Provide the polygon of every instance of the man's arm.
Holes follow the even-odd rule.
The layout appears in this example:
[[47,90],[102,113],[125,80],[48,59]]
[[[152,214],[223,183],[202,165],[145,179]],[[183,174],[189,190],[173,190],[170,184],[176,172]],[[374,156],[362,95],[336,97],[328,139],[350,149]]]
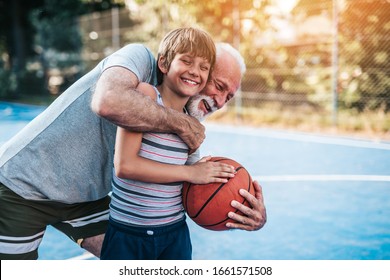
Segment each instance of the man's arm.
[[194,118],[171,109],[160,106],[147,97],[135,90],[139,82],[135,74],[123,67],[110,67],[103,72],[96,85],[91,105],[94,112],[100,116],[124,128],[138,132],[152,131],[161,132],[169,132],[178,134],[187,145],[193,150],[198,148],[205,138],[205,128],[199,121]]

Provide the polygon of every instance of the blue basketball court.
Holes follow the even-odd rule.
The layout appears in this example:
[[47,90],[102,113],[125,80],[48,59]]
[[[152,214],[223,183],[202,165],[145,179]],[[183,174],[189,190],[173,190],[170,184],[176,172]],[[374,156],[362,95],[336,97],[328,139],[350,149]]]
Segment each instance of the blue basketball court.
[[[201,148],[201,155],[225,156],[233,158],[245,166],[254,178],[262,185],[268,217],[268,221],[262,230],[254,232],[246,232],[237,230],[221,232],[208,231],[189,221],[193,247],[193,258],[203,260],[241,259],[264,260],[390,260],[390,142],[379,142],[356,139],[308,134],[206,123],[207,137]],[[45,108],[0,102],[0,145],[10,138]],[[91,257],[60,233],[49,226],[40,248],[40,259],[83,259]]]

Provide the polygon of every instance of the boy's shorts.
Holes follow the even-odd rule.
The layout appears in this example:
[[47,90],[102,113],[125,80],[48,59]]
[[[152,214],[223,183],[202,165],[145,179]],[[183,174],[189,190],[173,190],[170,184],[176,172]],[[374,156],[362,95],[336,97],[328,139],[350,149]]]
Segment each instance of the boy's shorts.
[[103,244],[101,252],[101,259],[104,260],[192,260],[192,247],[189,230],[185,219],[169,225],[153,227],[143,227],[124,225],[110,219],[108,227]]
[[72,204],[66,204],[58,202],[46,201],[27,200],[18,195],[0,183],[0,259],[4,260],[21,259],[38,259],[38,249],[48,224],[64,233],[71,239],[78,243],[83,239],[105,233],[108,224],[110,196],[96,201]]

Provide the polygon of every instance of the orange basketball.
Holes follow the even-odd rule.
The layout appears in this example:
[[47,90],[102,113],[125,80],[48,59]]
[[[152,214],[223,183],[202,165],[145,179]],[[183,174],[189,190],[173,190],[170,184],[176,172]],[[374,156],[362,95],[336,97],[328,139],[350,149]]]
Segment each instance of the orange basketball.
[[210,230],[221,231],[230,229],[225,226],[227,222],[232,221],[228,216],[228,212],[240,212],[230,205],[232,200],[235,200],[249,206],[249,204],[239,193],[239,189],[245,189],[253,195],[254,195],[254,189],[251,176],[243,166],[237,162],[231,159],[223,157],[212,157],[211,161],[227,163],[235,167],[236,172],[235,177],[229,179],[227,183],[193,184],[189,183],[185,183],[183,187],[182,198],[183,196],[183,205],[188,215],[194,222],[200,226]]

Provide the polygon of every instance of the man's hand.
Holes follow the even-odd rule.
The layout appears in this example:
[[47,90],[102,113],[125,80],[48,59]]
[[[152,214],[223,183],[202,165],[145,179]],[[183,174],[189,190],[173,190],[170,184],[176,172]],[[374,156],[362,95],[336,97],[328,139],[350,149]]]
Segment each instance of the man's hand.
[[190,153],[193,153],[201,145],[205,138],[205,128],[196,118],[183,114],[182,115],[183,117],[179,119],[179,117],[177,120],[182,122],[181,128],[182,128],[180,132],[178,132],[179,137],[187,144],[190,150]]
[[237,209],[245,215],[241,215],[233,212],[228,212],[228,216],[232,219],[236,221],[236,223],[227,222],[226,226],[233,229],[240,229],[249,231],[253,231],[261,229],[267,221],[266,209],[264,205],[264,201],[261,187],[257,181],[253,181],[253,185],[255,189],[255,196],[251,195],[250,193],[243,189],[240,190],[240,194],[248,201],[252,208],[250,208],[234,200],[231,203],[232,207]]

